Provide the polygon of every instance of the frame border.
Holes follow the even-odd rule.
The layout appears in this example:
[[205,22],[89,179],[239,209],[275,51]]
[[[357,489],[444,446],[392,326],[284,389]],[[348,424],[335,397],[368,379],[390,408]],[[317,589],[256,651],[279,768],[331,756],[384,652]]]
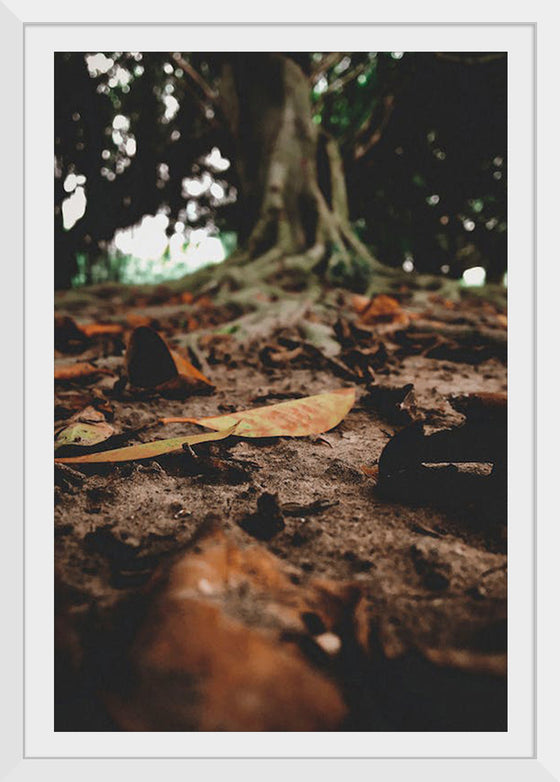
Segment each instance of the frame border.
[[[23,575],[19,566],[23,555],[23,529],[16,529],[15,545],[5,549],[18,554],[12,558],[12,564],[16,564],[16,579],[8,579],[8,568],[2,570],[2,595],[10,598],[13,619],[14,635],[21,640],[17,650],[3,666],[2,675],[6,680],[3,693],[11,692],[6,701],[12,705],[11,713],[2,715],[3,736],[9,737],[10,759],[1,757],[0,778],[4,778],[6,771],[15,778],[27,778],[36,770],[40,773],[47,770],[47,766],[62,779],[71,778],[86,759],[39,758],[25,758],[23,727],[23,703],[21,699],[21,685],[23,681],[23,655],[25,640],[23,636],[23,619],[19,611],[19,600],[13,601],[15,581],[18,597],[25,598],[19,576]],[[409,775],[411,762],[421,761],[422,769],[416,767],[414,772],[429,771],[429,779],[447,779],[452,772],[457,779],[463,779],[463,769],[469,778],[487,768],[493,777],[501,771],[512,779],[542,779],[554,778],[542,763],[541,747],[547,748],[548,738],[553,739],[555,726],[548,723],[545,737],[542,709],[535,710],[534,733],[535,752],[532,759],[483,759],[469,758],[443,759],[432,768],[435,758],[394,758],[392,762],[384,758],[358,759],[327,759],[313,758],[297,759],[297,763],[321,760],[331,768],[342,762],[351,761],[356,772],[365,764],[370,770],[383,771],[383,778],[399,778],[394,773]],[[18,121],[8,128],[2,128],[5,149],[16,150],[16,154],[6,156],[7,171],[3,183],[3,214],[7,212],[13,217],[6,225],[17,226],[16,236],[8,236],[10,250],[6,254],[7,259],[22,258],[25,252],[23,233],[23,176],[24,166],[23,141],[25,126],[23,107],[23,87],[24,73],[21,67],[19,80],[3,78],[5,105],[15,106],[14,113]],[[84,24],[84,22],[26,21],[0,3],[0,26],[3,30],[4,49],[0,50],[3,64],[2,73],[12,77],[15,64],[24,62],[24,39],[26,26],[62,26]],[[11,390],[9,410],[17,410],[18,415],[9,418],[10,430],[14,430],[12,442],[16,443],[15,458],[9,458],[22,466],[23,452],[21,435],[17,428],[19,414],[23,415],[23,393],[25,389],[23,373],[23,344],[13,339],[7,346],[6,366],[17,370],[18,382]],[[537,312],[538,282],[536,259],[537,240],[536,233],[538,215],[536,193],[537,159],[536,149],[537,127],[537,63],[539,53],[536,46],[537,23],[514,22],[465,22],[463,26],[523,25],[533,27],[534,64],[533,104],[533,126],[534,138],[533,209],[534,215],[533,248],[534,316]],[[542,642],[537,643],[537,632],[543,628],[537,624],[537,595],[545,595],[544,580],[553,580],[539,571],[539,578],[535,574],[534,635],[535,668],[533,672],[535,705],[540,707],[545,695],[540,671],[543,654]],[[24,316],[24,266],[12,262],[4,271],[7,275],[6,286],[15,305],[15,322],[21,322],[20,317]],[[199,758],[172,759],[157,758],[166,763],[166,770],[173,766],[186,770],[186,763],[193,772],[203,759]],[[14,486],[16,493],[13,509],[17,518],[23,516],[23,475],[19,476]],[[537,537],[536,513],[537,505],[535,495],[533,527],[536,564],[541,564],[543,548],[541,529]],[[275,23],[279,26],[314,26],[325,25],[348,26],[357,22],[286,22]],[[283,778],[294,759],[282,758],[254,759],[253,771],[272,760],[283,760],[281,773]],[[534,400],[541,390],[537,381],[537,327],[536,316],[533,333],[534,347]],[[90,22],[89,24],[104,26],[139,24],[147,26],[162,26],[170,22],[116,22]],[[107,759],[96,758],[96,777],[103,764],[129,764],[132,758]],[[8,314],[11,308],[2,311],[4,333],[13,333],[13,313]],[[208,761],[215,765],[218,772],[227,758],[204,758],[204,773],[208,773]],[[270,26],[270,22],[237,22],[218,22],[234,26],[256,26],[264,24]],[[535,489],[541,478],[538,463],[534,460],[533,469]],[[539,423],[536,405],[533,411],[534,433],[534,447],[536,447],[537,424]],[[146,759],[131,764],[135,766],[140,762],[147,772],[149,767],[153,770],[154,759]],[[427,26],[458,23],[452,22],[417,22],[408,24]],[[404,23],[380,21],[358,23],[378,26]],[[178,24],[193,26],[213,23],[190,20]],[[556,765],[555,751],[546,757]],[[537,687],[540,683],[542,690],[537,701]],[[11,523],[12,513],[6,519],[7,524]],[[539,334],[543,331],[539,317]],[[247,758],[236,758],[239,764]],[[138,773],[141,768],[135,768],[133,773]],[[553,711],[547,715],[549,720],[553,715]],[[551,743],[547,750],[555,749]],[[16,773],[9,773],[8,766]],[[8,182],[11,186],[8,193]],[[80,768],[82,775],[85,769]]]

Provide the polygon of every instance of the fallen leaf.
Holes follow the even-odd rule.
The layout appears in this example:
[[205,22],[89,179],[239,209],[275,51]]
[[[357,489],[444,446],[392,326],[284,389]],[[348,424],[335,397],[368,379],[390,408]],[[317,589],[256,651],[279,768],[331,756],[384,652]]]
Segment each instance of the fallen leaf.
[[355,648],[360,626],[366,627],[361,591],[354,585],[317,579],[304,583],[304,574],[284,562],[259,545],[242,545],[230,533],[211,528],[194,537],[189,549],[155,573],[150,601],[130,644],[122,650],[122,659],[134,685],[126,691],[106,688],[102,697],[119,728],[126,730],[314,731],[339,729],[348,711],[341,692],[331,676],[343,647]]
[[126,366],[129,380],[131,385],[141,388],[154,388],[176,376],[178,372],[165,340],[154,330],[147,326],[139,326],[132,333],[128,344],[126,356]]
[[93,405],[89,405],[75,414],[70,418],[68,423],[73,422],[95,423],[104,422],[106,420],[103,412],[97,409]]
[[87,342],[87,338],[83,332],[72,318],[68,316],[55,316],[54,332],[55,348],[63,352],[82,352]]
[[389,324],[408,324],[410,319],[397,300],[384,294],[380,294],[372,299],[365,302],[363,296],[354,296],[352,300],[353,307],[359,316],[359,319],[362,323],[371,325],[388,323]]
[[261,437],[290,436],[299,437],[322,433],[336,427],[354,405],[356,392],[354,388],[345,388],[271,405],[214,417],[198,418],[162,418],[161,423],[189,422],[198,424],[220,431],[240,422],[235,436],[257,438]]
[[286,364],[297,358],[302,354],[304,349],[302,345],[300,345],[290,350],[281,346],[277,347],[276,349],[270,346],[265,346],[260,353],[260,357],[262,361],[266,366],[270,366]]
[[495,413],[492,418],[468,414],[465,422],[458,426],[440,430],[425,436],[422,424],[418,421],[400,430],[385,446],[379,458],[379,469],[380,479],[394,478],[404,473],[419,470],[423,464],[459,463],[491,463],[495,465],[505,465],[507,453],[507,412],[504,407],[501,414]]
[[106,440],[115,433],[115,428],[106,422],[89,423],[85,422],[75,422],[59,431],[55,440],[55,451],[62,447],[72,445],[90,447]]
[[123,328],[120,324],[114,323],[82,323],[78,324],[78,328],[89,338],[100,336],[118,336],[122,334]]
[[[170,349],[164,338],[153,329],[148,326],[139,326],[133,332],[130,338],[127,350],[126,359],[127,372],[131,385],[141,388],[149,388],[166,391],[164,384],[171,383],[171,391],[181,389],[193,393],[199,386],[213,387],[212,383],[179,351]],[[177,377],[187,379],[186,383],[173,384]]]
[[225,439],[235,431],[235,425],[226,430],[215,433],[209,433],[185,436],[149,442],[76,457],[69,457],[54,459],[58,463],[112,463],[154,458],[174,452],[181,451],[184,445],[195,445],[199,443]]
[[171,355],[175,363],[179,376],[195,379],[209,386],[213,386],[210,380],[201,372],[178,350],[170,350]]
[[362,400],[363,406],[376,412],[386,420],[394,424],[403,425],[410,424],[414,419],[417,413],[414,400],[414,386],[411,382],[402,386],[375,384],[370,384],[367,388],[367,394]]
[[507,392],[478,392],[467,394],[458,394],[448,396],[448,400],[452,407],[459,412],[465,415],[468,420],[485,422],[490,426],[500,421],[505,428],[507,425]]
[[55,364],[55,369],[54,374],[55,380],[62,381],[78,380],[88,378],[100,374],[113,374],[107,370],[96,366],[89,362],[76,362],[72,363],[65,363]]
[[377,342],[372,347],[362,348],[357,346],[353,348],[346,348],[343,353],[342,360],[347,367],[360,379],[367,378],[373,378],[375,371],[380,369],[388,363],[389,359],[389,355],[384,342]]

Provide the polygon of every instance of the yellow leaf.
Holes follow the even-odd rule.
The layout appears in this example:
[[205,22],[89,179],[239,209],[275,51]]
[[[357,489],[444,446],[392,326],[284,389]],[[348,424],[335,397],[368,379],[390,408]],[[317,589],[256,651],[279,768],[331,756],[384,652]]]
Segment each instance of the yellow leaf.
[[109,424],[105,422],[96,422],[94,423],[77,421],[62,429],[57,435],[55,442],[55,449],[70,445],[76,445],[90,447],[106,440],[115,433],[115,429]]
[[220,431],[240,422],[235,434],[242,437],[305,436],[323,433],[333,428],[344,418],[355,403],[355,388],[345,388],[271,405],[214,417],[200,418],[161,418],[162,423],[189,422],[198,424]]
[[83,463],[88,464],[121,462],[152,458],[177,451],[181,451],[184,445],[195,445],[199,443],[224,439],[234,432],[235,425],[226,430],[215,433],[208,433],[178,437],[135,445],[77,457],[57,458],[55,463]]

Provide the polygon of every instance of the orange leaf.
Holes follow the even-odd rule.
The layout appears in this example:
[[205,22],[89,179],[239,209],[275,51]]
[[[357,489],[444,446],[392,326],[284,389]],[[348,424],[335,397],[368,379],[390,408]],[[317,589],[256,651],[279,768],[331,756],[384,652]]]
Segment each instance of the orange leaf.
[[[110,683],[104,694],[106,704],[119,729],[137,731],[165,730],[230,731],[323,731],[340,729],[348,710],[339,688],[330,676],[330,667],[314,664],[317,659],[301,651],[331,645],[328,653],[334,658],[342,644],[359,644],[369,625],[359,590],[354,585],[318,579],[307,581],[301,573],[260,546],[240,545],[231,533],[206,529],[200,532],[189,549],[158,569],[139,624],[135,624],[130,643],[123,650],[127,668],[136,674],[135,686],[125,693]],[[305,618],[312,617],[320,628],[308,627]],[[118,685],[118,675],[111,678]]]
[[193,378],[202,382],[209,386],[213,386],[210,380],[203,375],[186,357],[176,350],[169,350],[177,369],[179,375],[185,377]]
[[76,457],[58,458],[54,461],[58,463],[113,463],[160,457],[162,455],[182,450],[183,445],[195,445],[199,443],[224,439],[234,432],[235,425],[226,430],[215,433],[208,433],[178,437],[150,442]]
[[352,300],[353,307],[359,314],[360,321],[366,324],[397,323],[407,324],[409,321],[409,316],[405,313],[397,300],[384,294],[381,294],[368,301],[364,296],[354,296]]
[[54,376],[56,380],[64,381],[65,380],[75,380],[93,376],[97,374],[111,374],[106,370],[95,366],[89,362],[76,362],[72,363],[66,363],[55,366]]
[[358,314],[364,311],[370,306],[371,300],[369,297],[360,294],[356,294],[352,296],[351,301],[352,307]]
[[196,423],[220,431],[240,422],[235,436],[249,437],[306,436],[326,432],[339,424],[353,406],[356,392],[354,388],[344,388],[316,395],[271,405],[219,416],[203,418],[162,418],[161,423],[187,422]]
[[94,323],[78,324],[81,331],[89,338],[97,336],[116,336],[122,334],[124,328],[120,325],[115,323]]

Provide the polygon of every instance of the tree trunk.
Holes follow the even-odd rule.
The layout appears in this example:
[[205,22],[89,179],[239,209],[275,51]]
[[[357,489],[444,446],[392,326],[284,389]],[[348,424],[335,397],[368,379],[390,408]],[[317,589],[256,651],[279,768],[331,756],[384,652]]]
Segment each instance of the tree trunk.
[[312,261],[349,261],[352,254],[357,254],[370,264],[377,264],[349,227],[347,195],[341,158],[335,141],[318,128],[313,121],[308,78],[291,58],[276,54],[256,54],[242,58],[234,58],[225,64],[222,82],[223,107],[234,138],[237,172],[241,188],[242,220],[240,239],[250,259],[264,256],[271,260],[293,255],[306,255]]
[[[241,222],[239,229],[241,253],[231,259],[235,266],[251,261],[252,276],[263,282],[296,267],[283,261],[290,256],[296,256],[297,266],[302,272],[321,271],[334,283],[365,292],[369,295],[400,292],[403,287],[434,291],[450,298],[458,298],[460,294],[458,283],[439,276],[404,272],[401,268],[388,267],[376,260],[351,227],[343,163],[336,141],[313,122],[309,79],[291,58],[279,54],[259,53],[225,60],[220,88],[220,109],[228,123],[234,142],[233,156],[240,186]],[[236,277],[239,284],[247,284],[248,271]],[[223,271],[228,275],[233,274],[231,264]]]

